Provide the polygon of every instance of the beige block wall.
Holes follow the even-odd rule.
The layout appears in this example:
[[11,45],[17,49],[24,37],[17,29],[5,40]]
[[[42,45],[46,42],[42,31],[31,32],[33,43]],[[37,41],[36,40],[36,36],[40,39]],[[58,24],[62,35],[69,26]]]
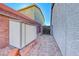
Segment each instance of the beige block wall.
[[52,15],[53,13],[52,17],[53,15],[52,19],[53,17],[52,21],[53,27],[52,31],[53,29],[53,34],[56,41],[63,55],[73,56],[72,55],[74,56],[75,54],[77,56],[78,55],[79,57],[79,52],[78,54],[79,50],[79,45],[78,47],[79,43],[79,4],[74,4],[76,3],[70,4],[72,3],[66,4],[68,3],[64,4],[60,3],[59,4],[55,4],[54,7]]

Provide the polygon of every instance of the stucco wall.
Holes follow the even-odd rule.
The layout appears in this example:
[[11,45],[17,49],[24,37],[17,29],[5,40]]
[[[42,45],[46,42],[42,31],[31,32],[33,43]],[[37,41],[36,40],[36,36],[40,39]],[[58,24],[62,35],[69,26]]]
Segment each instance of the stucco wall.
[[52,20],[53,28],[53,33],[54,37],[56,40],[61,51],[63,55],[79,55],[78,51],[79,53],[79,45],[78,47],[79,43],[79,32],[78,34],[79,30],[79,4],[55,4],[53,10],[53,14],[52,12],[53,16],[52,14],[53,18],[52,16],[53,20],[52,18],[53,22]]

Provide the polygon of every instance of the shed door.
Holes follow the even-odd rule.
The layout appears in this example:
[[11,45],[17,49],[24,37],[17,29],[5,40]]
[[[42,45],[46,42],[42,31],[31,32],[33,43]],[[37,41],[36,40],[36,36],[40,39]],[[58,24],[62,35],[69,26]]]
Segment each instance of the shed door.
[[37,38],[37,34],[36,27],[37,26],[29,25],[22,23],[14,21],[9,21],[9,44],[20,49],[24,47],[30,43]]
[[28,25],[26,25],[26,44],[29,44],[30,43],[37,38],[37,35],[36,26]]
[[20,31],[21,33],[20,29],[21,31],[20,26],[20,22],[13,21],[9,21],[9,44],[15,47],[20,48],[20,43],[21,45],[20,38],[21,40]]

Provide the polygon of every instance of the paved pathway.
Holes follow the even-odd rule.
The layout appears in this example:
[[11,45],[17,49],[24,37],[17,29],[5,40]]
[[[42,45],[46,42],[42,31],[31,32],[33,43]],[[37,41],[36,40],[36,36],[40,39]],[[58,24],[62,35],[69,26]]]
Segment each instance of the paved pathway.
[[7,48],[0,49],[0,56],[7,56],[9,52],[9,50],[13,49],[9,46],[5,47]]
[[61,53],[53,37],[49,35],[42,35],[40,36],[39,36],[37,40],[38,40],[38,44],[33,48],[31,50],[28,55],[31,56],[61,56]]
[[[37,45],[34,46],[28,54],[28,56],[60,56],[61,54],[61,53],[53,37],[49,35],[40,35],[42,36],[38,36],[37,41],[38,42]],[[0,49],[0,57],[2,55],[3,56],[7,56],[9,50],[11,50],[11,47],[5,47],[7,48]],[[25,56],[27,56],[26,54]]]

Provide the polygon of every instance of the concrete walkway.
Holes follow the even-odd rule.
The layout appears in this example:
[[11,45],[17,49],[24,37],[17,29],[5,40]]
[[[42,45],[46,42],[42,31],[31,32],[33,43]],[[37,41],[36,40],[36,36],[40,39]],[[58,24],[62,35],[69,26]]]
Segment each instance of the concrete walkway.
[[37,39],[38,43],[35,47],[31,49],[31,50],[28,54],[28,56],[61,56],[61,53],[57,45],[55,40],[54,39],[51,35],[42,35],[37,37],[39,38]]

